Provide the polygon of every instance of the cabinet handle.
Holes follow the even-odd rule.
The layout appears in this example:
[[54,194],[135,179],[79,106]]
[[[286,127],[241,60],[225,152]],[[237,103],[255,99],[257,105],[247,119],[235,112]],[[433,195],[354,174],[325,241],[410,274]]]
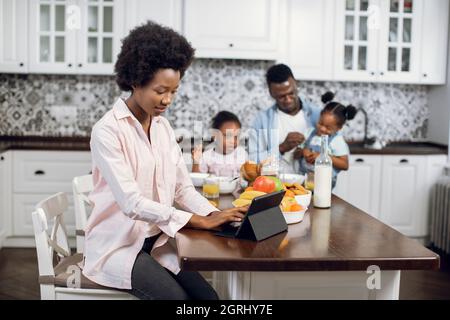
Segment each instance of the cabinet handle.
[[43,175],[46,173],[42,170],[38,170],[33,173],[36,175]]
[[402,159],[398,162],[403,163],[407,163],[410,162],[406,159]]
[[384,72],[380,72],[380,75],[383,76],[384,74]]
[[424,78],[427,77],[427,73],[424,73],[423,76]]
[[376,72],[372,71],[371,70],[370,75],[374,76],[376,74],[374,73]]
[[82,67],[83,66],[81,62],[80,64],[79,62],[78,67]]
[[72,64],[70,63],[69,62],[68,67],[72,67]]
[[92,171],[89,171],[90,176],[92,173]]
[[229,47],[233,47],[234,45],[235,44],[231,43],[230,42]]
[[18,64],[20,65],[18,66],[23,67],[24,65],[24,63],[22,62]]
[[359,158],[354,161],[358,163],[363,163],[364,161],[364,159]]
[[4,157],[2,155],[0,158],[0,161],[4,161]]

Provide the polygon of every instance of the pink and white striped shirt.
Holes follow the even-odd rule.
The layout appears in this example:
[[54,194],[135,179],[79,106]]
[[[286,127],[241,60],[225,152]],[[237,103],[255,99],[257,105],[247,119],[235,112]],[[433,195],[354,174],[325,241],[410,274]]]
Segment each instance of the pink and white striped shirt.
[[[143,128],[122,99],[118,99],[111,110],[106,113],[94,126],[91,136],[91,146],[94,188],[89,197],[94,205],[85,230],[85,241],[83,274],[92,281],[105,286],[124,289],[131,289],[131,274],[133,265],[146,237],[154,236],[162,232],[150,253],[161,265],[174,273],[178,273],[180,269],[176,250],[167,241],[188,222],[193,213],[205,216],[217,209],[194,189],[172,128],[166,119],[160,116],[154,117],[151,124],[149,140]],[[174,201],[184,210],[179,210],[173,207]]]

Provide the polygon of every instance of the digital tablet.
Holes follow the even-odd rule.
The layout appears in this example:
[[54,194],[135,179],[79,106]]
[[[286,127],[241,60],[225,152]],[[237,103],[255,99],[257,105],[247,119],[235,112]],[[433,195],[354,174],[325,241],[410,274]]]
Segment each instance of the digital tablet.
[[248,211],[245,215],[241,224],[237,227],[232,226],[231,224],[225,225],[222,231],[216,233],[216,235],[225,237],[249,239],[258,241],[287,230],[287,225],[285,220],[279,207],[285,193],[285,190],[281,190],[254,198],[251,203]]

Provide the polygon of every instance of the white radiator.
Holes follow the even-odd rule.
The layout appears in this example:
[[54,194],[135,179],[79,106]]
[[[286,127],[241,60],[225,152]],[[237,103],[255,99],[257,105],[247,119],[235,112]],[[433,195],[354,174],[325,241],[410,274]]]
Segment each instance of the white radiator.
[[449,254],[450,252],[450,177],[447,171],[447,176],[441,177],[433,188],[430,204],[431,227],[430,234],[430,239],[433,245],[438,248]]

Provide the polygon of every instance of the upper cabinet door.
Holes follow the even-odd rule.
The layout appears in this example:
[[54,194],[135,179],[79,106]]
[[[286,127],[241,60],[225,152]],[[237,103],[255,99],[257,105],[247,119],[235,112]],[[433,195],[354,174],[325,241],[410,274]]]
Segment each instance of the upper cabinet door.
[[[37,73],[64,73],[69,74],[75,72],[76,54],[75,47],[75,40],[79,18],[76,13],[79,7],[75,1],[69,0],[37,0],[33,1],[29,1],[29,52],[29,71]],[[67,14],[71,10],[75,11],[72,16]],[[69,18],[74,23],[67,23]]]
[[379,12],[376,0],[338,0],[336,4],[335,41],[335,58],[334,62],[335,70],[335,80],[366,81],[372,81],[376,80],[377,56],[377,50],[378,38],[376,20]]
[[27,0],[0,0],[0,71],[4,72],[23,73],[28,72],[27,53],[27,44],[28,4]]
[[446,80],[447,48],[449,36],[447,27],[449,15],[449,0],[426,0],[423,5],[424,7],[424,11],[421,32],[422,30],[421,45],[421,61],[420,82],[426,84],[445,84]]
[[182,0],[127,0],[125,10],[125,34],[135,27],[144,23],[149,20],[150,20],[171,28],[177,31],[181,32],[182,8]]
[[123,0],[82,0],[81,2],[88,5],[80,6],[81,10],[81,23],[76,42],[76,46],[78,51],[77,60],[77,72],[85,74],[104,74],[108,75],[113,74],[114,65],[121,46],[120,40],[124,35],[124,4]]
[[381,8],[379,54],[379,73],[380,81],[393,82],[418,82],[419,77],[420,50],[422,21],[423,11],[423,0],[383,0],[381,3]]
[[279,15],[279,0],[226,0],[184,0],[184,31],[187,38],[196,49],[196,57],[219,58],[254,59],[276,59],[278,55]]
[[328,80],[333,78],[333,62],[334,56],[333,52],[334,36],[334,14],[335,0],[288,0],[286,8],[282,8],[282,18],[286,23],[285,27],[287,32],[281,32],[281,38],[284,44],[285,51],[279,61],[289,65],[293,71],[295,77],[300,80]]

